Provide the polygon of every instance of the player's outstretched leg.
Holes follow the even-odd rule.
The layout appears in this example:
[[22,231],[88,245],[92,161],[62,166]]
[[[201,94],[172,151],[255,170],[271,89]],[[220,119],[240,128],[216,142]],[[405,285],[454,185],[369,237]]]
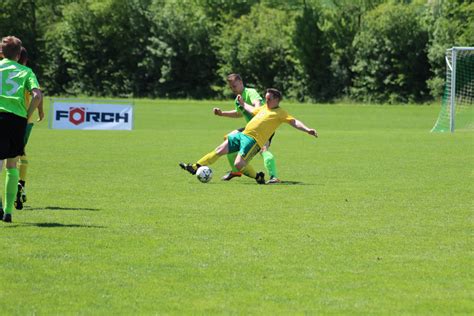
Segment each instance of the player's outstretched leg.
[[200,166],[199,164],[195,164],[187,163],[180,162],[179,165],[181,168],[187,171],[192,175],[195,175],[197,170]]

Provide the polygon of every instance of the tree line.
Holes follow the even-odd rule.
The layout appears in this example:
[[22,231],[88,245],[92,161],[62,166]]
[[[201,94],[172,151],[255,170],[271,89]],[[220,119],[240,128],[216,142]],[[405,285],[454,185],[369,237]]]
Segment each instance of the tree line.
[[229,94],[224,78],[231,72],[241,73],[246,83],[260,89],[274,87],[284,91],[284,96],[301,101],[329,102],[345,98],[367,102],[421,102],[439,97],[443,90],[445,71],[444,51],[453,46],[474,46],[474,5],[473,1],[441,0],[396,1],[388,0],[194,0],[3,0],[0,11],[0,36],[14,35],[21,38],[30,55],[30,65],[37,74],[47,95],[81,95],[130,97],[191,98],[221,98]]

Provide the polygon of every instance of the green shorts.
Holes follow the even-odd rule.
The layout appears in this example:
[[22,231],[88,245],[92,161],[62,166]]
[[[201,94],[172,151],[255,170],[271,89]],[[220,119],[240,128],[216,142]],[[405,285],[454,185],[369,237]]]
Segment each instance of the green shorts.
[[32,131],[32,129],[34,125],[34,123],[28,123],[26,127],[26,129],[24,141],[25,147],[28,142],[28,140]]
[[253,138],[242,133],[238,132],[239,133],[229,134],[228,139],[229,153],[238,152],[241,157],[248,162],[258,153],[261,149]]

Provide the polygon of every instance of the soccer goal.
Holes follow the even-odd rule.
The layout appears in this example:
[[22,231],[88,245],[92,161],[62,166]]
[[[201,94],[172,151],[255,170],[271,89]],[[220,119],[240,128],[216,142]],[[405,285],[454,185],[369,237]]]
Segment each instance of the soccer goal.
[[444,92],[442,99],[442,105],[440,113],[435,125],[431,131],[434,132],[442,132],[458,130],[474,130],[474,47],[454,47],[446,51],[446,80]]

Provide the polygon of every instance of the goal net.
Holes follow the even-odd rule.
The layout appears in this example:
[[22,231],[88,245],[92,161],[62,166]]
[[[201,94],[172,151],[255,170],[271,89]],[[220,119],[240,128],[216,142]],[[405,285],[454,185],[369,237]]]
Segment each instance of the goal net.
[[474,130],[474,47],[454,47],[446,51],[446,80],[444,92],[442,99],[442,104],[440,113],[435,125],[431,131],[434,132],[442,132],[458,130]]

